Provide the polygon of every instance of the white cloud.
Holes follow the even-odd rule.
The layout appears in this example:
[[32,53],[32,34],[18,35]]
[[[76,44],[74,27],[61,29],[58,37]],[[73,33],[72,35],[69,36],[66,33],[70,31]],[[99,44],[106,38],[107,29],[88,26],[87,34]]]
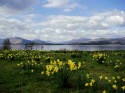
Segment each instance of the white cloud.
[[125,22],[125,16],[115,15],[113,15],[111,16],[107,18],[106,17],[106,22],[111,24],[112,25],[117,25],[115,26],[119,25],[123,25]]
[[70,2],[67,0],[47,0],[47,4],[43,5],[44,7],[51,8],[55,8],[62,7],[68,4]]
[[91,16],[88,17],[84,16],[67,16],[63,15],[53,16],[49,17],[48,21],[42,23],[43,26],[48,27],[52,27],[56,29],[57,28],[69,30],[74,30],[79,29],[83,30],[81,29],[88,30],[93,30],[104,29],[108,29],[114,27],[114,26],[117,27],[124,25],[125,25],[125,12],[123,15],[122,12],[124,11],[112,11],[114,15],[110,14],[112,15],[110,15],[106,13],[108,15],[101,15],[101,13]]
[[114,11],[99,13],[97,13],[93,15],[89,16],[71,16],[61,15],[49,16],[46,20],[42,21],[41,20],[37,21],[35,20],[40,16],[36,14],[31,14],[25,15],[21,18],[17,18],[12,16],[4,16],[0,15],[0,38],[11,37],[16,37],[16,36],[29,39],[34,39],[49,40],[58,42],[61,41],[65,41],[77,38],[90,38],[109,37],[124,37],[125,33],[125,11],[120,11],[116,10]]
[[80,6],[80,4],[79,4],[73,0],[47,0],[47,3],[43,4],[43,7],[48,8],[63,8],[65,10],[63,11],[69,12],[73,10],[75,8]]
[[[60,36],[67,37],[68,41],[70,39],[83,37],[87,38],[91,38],[96,37],[94,38],[101,37],[113,37],[113,35],[118,36],[124,36],[125,31],[120,28],[125,28],[125,12],[123,11],[119,11],[117,10],[103,13],[98,13],[91,16],[70,16],[60,15],[50,16],[47,21],[41,23],[43,24],[40,24],[45,28],[44,30],[49,32],[47,33],[53,33],[58,35],[56,36]],[[118,30],[119,34],[113,29],[118,28]]]

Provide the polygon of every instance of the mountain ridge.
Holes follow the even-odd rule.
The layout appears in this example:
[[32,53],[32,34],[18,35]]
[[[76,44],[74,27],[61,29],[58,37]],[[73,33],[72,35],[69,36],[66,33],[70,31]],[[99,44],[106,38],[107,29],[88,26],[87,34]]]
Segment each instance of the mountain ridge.
[[[45,45],[58,44],[63,44],[61,45],[65,44],[63,45],[70,44],[76,44],[74,45],[78,44],[83,45],[88,45],[86,44],[91,45],[91,44],[94,45],[94,44],[97,45],[95,44],[100,45],[114,44],[118,44],[125,45],[125,37],[117,38],[101,38],[93,39],[83,38],[75,39],[67,41],[57,43],[55,42],[50,42],[42,40],[37,39],[31,40],[26,39],[19,37],[11,37],[9,38],[12,45],[20,45],[18,44],[23,45],[25,45],[27,43],[42,44],[44,45],[45,43]],[[0,37],[0,42],[1,46],[2,44],[4,40],[5,39],[1,39]]]

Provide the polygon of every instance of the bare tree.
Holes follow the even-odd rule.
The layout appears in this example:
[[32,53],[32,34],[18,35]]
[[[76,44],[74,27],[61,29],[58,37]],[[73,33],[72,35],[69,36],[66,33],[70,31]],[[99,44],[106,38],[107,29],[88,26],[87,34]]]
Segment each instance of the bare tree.
[[7,39],[4,39],[2,49],[5,50],[10,50],[11,48],[11,44],[9,38],[5,38]]
[[31,43],[26,43],[25,46],[25,48],[23,49],[28,50],[32,50],[34,45],[34,42],[29,42]]

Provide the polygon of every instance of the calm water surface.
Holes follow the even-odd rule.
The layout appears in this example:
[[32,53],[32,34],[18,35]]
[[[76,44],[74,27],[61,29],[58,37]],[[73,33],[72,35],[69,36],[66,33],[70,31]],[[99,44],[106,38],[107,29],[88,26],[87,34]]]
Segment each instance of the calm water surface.
[[[88,51],[103,50],[125,50],[125,45],[43,45],[43,47],[42,49],[42,45],[34,45],[33,48],[33,50],[60,50],[64,49],[69,50],[77,50],[75,49],[80,50]],[[12,45],[12,47],[11,45],[12,49],[19,50],[24,50],[25,46],[23,45]]]

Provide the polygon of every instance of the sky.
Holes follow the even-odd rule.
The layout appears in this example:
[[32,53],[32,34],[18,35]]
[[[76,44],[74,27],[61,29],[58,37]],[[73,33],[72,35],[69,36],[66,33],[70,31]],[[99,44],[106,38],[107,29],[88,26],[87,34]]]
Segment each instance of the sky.
[[72,40],[72,39],[87,38],[93,39],[100,38],[114,38],[125,37],[125,0],[0,0],[0,38],[17,37],[19,37],[31,40],[38,39],[48,41],[58,42]]

